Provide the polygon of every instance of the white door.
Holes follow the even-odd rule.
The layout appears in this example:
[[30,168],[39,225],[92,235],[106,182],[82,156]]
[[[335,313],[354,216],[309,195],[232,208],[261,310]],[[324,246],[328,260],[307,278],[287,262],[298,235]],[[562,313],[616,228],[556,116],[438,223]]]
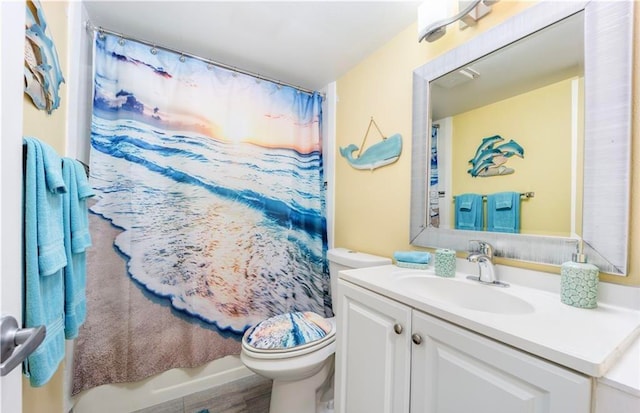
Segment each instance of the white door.
[[411,413],[450,413],[465,412],[488,413],[590,413],[591,378],[573,372],[433,317],[414,311],[412,321],[413,333],[420,335],[419,344],[412,344]]
[[[25,5],[24,1],[0,1],[0,62],[0,213],[0,311],[2,315],[10,315],[16,318],[21,326],[22,320],[22,267],[21,215],[22,189],[22,124],[23,86]],[[6,376],[0,378],[0,412],[6,413],[22,412],[22,368],[19,366]]]
[[336,368],[335,408],[337,413],[409,413],[410,344],[411,311],[408,307],[346,282],[338,280]]

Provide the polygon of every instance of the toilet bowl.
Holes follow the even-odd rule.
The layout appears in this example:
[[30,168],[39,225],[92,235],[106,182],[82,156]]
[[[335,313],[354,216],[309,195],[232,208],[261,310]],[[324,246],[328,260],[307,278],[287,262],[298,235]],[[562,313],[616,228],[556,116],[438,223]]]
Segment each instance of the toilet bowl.
[[[261,322],[247,330],[243,337],[240,357],[245,366],[257,374],[273,380],[270,407],[270,413],[316,413],[333,411],[332,399],[336,325],[335,318],[325,318],[312,312],[295,312],[275,316]],[[336,291],[339,270],[391,264],[390,259],[352,251],[341,248],[328,250],[332,294]]]
[[335,324],[332,319],[328,319],[331,323],[332,331],[320,340],[304,345],[281,351],[257,349],[249,345],[246,340],[248,333],[243,337],[241,359],[245,366],[257,374],[273,380],[270,407],[270,412],[285,412],[315,413],[317,408],[317,399],[316,390],[321,387],[330,378],[333,371],[333,355],[335,351]]

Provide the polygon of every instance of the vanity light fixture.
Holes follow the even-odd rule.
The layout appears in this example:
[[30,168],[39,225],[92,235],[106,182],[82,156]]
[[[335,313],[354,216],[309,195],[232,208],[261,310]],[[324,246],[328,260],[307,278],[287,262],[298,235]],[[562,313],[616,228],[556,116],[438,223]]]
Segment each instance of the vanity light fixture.
[[456,3],[452,0],[425,0],[418,8],[418,42],[425,40],[429,42],[433,42],[443,36],[446,32],[446,26],[461,19],[461,29],[474,25],[476,21],[483,17],[491,11],[491,6],[500,0],[482,0],[458,1],[458,13],[453,14],[452,7]]
[[474,69],[468,66],[457,71],[461,74],[465,76],[472,80],[478,78],[480,75],[480,73]]

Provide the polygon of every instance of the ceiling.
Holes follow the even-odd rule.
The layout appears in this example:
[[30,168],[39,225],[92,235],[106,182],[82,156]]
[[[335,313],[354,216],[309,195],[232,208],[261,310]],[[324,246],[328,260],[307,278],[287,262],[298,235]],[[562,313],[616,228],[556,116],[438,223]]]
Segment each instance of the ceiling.
[[112,1],[84,0],[91,24],[137,39],[215,61],[266,77],[307,89],[318,90],[340,77],[373,52],[417,20],[418,1],[298,1],[280,2],[262,1],[258,2],[236,1]]

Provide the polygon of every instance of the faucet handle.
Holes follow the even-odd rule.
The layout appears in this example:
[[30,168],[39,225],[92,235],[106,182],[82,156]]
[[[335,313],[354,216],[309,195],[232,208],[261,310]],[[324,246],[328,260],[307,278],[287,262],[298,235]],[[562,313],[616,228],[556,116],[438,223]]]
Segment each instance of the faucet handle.
[[[468,240],[470,246],[473,242],[478,244],[478,249],[477,251],[485,255],[489,258],[492,259],[494,255],[493,251],[494,251],[492,245],[487,242],[480,240]],[[475,248],[470,247],[470,251],[476,251]]]

